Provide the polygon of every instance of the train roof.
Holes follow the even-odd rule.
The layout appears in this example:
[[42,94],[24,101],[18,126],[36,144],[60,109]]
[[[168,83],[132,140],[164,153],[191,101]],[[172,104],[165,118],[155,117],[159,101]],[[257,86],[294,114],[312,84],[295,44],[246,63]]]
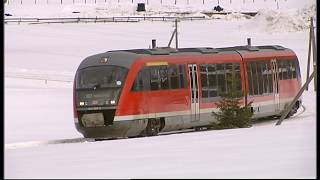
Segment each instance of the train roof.
[[270,45],[266,46],[240,46],[217,48],[206,47],[190,48],[179,48],[177,49],[165,47],[164,48],[144,49],[140,49],[120,50],[110,51],[90,56],[84,59],[80,64],[78,69],[82,69],[91,66],[112,65],[124,67],[129,69],[135,60],[140,57],[147,56],[156,56],[163,55],[161,56],[172,55],[188,55],[211,54],[227,54],[225,53],[232,54],[232,53],[239,54],[245,54],[255,52],[261,52],[284,51],[291,51],[291,50],[282,46],[276,45]]

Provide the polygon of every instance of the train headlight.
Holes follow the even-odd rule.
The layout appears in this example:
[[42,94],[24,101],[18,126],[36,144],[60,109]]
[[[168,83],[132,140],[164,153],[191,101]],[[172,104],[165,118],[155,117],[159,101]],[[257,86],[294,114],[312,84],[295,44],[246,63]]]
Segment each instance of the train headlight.
[[111,100],[110,102],[111,104],[115,104],[117,102],[115,100]]
[[84,102],[80,102],[79,105],[82,106],[86,104]]

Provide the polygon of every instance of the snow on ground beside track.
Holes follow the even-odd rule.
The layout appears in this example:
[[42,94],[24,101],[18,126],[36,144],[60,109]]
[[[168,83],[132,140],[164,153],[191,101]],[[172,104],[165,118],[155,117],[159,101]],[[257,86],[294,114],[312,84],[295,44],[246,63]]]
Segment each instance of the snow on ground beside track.
[[5,174],[7,178],[116,178],[316,178],[316,129],[314,92],[306,92],[307,100],[303,102],[308,107],[306,112],[297,117],[284,121],[281,126],[274,127],[274,123],[250,128],[213,131],[193,132],[152,137],[77,143],[71,144],[53,144],[32,147],[13,149],[6,149],[5,164]]

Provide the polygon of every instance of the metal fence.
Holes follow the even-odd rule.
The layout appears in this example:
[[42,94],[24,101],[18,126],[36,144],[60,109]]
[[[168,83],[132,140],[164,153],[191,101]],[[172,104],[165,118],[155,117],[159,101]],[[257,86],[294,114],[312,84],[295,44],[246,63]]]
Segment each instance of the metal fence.
[[[241,1],[239,0],[7,0],[7,4],[59,4],[74,4],[78,3],[91,4],[97,4],[113,2],[116,3],[131,3],[135,4],[139,3],[143,3],[147,4],[152,3],[177,5],[178,4],[185,4],[189,5],[194,4],[200,4],[198,3],[205,4],[220,4],[221,2],[228,3],[232,4],[235,1]],[[244,4],[249,3],[253,3],[261,1],[267,2],[273,1],[277,4],[279,0],[242,0],[243,5]],[[284,1],[288,1],[286,0],[281,0]]]
[[[168,16],[121,16],[117,17],[105,17],[85,18],[78,17],[57,18],[5,18],[4,20],[5,24],[12,23],[16,23],[18,24],[23,23],[34,24],[65,23],[93,23],[120,22],[129,22],[150,21],[173,21],[177,18],[176,17]],[[180,17],[179,20],[205,20],[205,16],[192,16],[190,17]]]

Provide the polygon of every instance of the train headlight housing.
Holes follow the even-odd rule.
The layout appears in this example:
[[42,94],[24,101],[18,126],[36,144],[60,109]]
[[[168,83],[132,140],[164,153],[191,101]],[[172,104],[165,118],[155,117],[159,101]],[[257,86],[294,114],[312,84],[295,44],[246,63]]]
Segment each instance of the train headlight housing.
[[111,104],[115,104],[117,102],[115,100],[111,100],[110,103]]

